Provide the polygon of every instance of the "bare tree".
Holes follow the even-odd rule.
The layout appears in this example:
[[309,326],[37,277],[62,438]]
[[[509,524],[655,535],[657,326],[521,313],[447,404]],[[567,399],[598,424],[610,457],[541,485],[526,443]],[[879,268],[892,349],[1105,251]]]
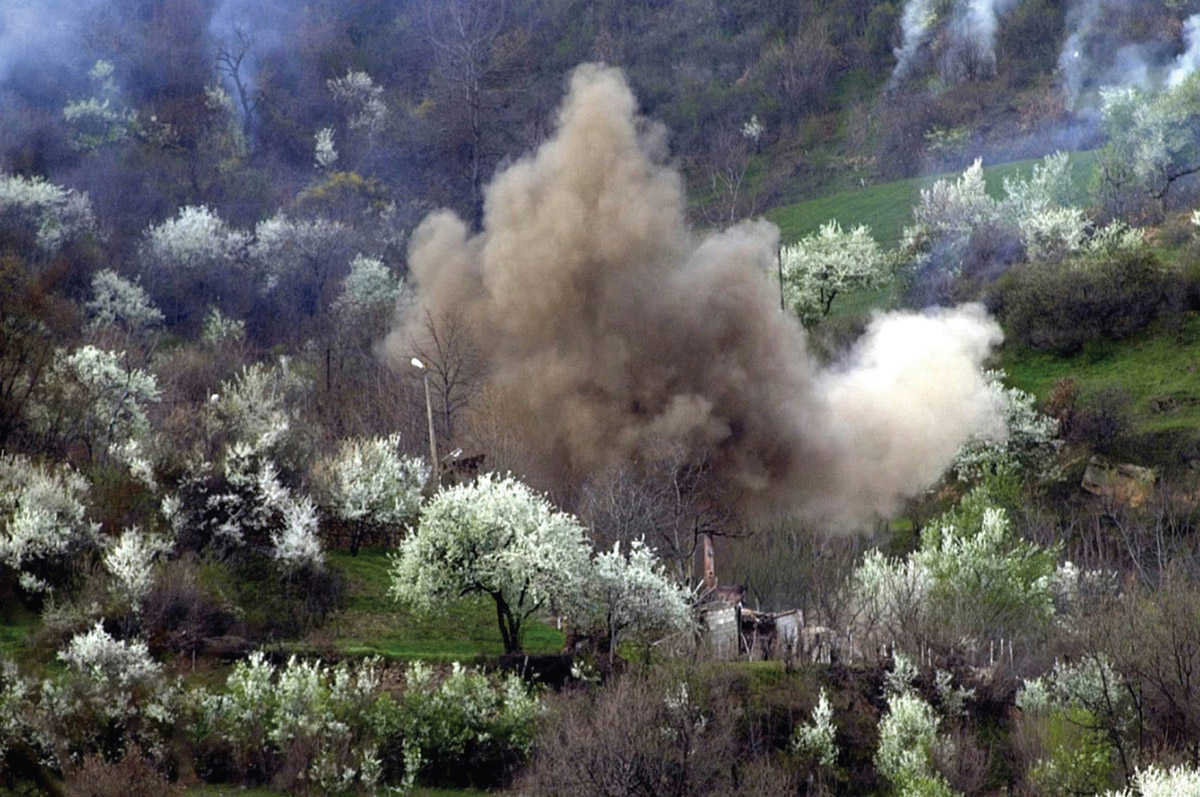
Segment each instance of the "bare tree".
[[716,477],[711,458],[664,444],[656,449],[657,454],[593,476],[583,487],[580,496],[579,514],[589,523],[599,547],[644,538],[665,559],[671,562],[681,582],[692,584],[696,577],[696,555],[705,535],[714,538],[745,537],[745,527],[736,510],[737,495]]
[[754,213],[755,196],[746,197],[744,191],[750,160],[748,141],[741,131],[732,125],[725,125],[714,134],[701,167],[707,175],[710,184],[711,200],[704,205],[703,214],[707,223],[716,226],[732,224],[740,218]]
[[242,129],[248,142],[251,138],[254,115],[257,105],[248,73],[255,59],[256,36],[247,26],[235,23],[232,27],[232,33],[218,45],[216,64],[218,72],[226,76],[235,89],[242,114]]
[[436,74],[451,88],[460,109],[466,114],[467,138],[467,157],[473,220],[477,226],[482,218],[482,193],[487,155],[485,147],[487,104],[485,96],[495,75],[494,49],[504,25],[506,7],[505,0],[431,0],[427,3],[425,16],[428,36],[434,52]]
[[435,423],[438,435],[446,442],[454,440],[458,419],[481,388],[484,380],[483,360],[470,338],[466,320],[458,313],[447,313],[436,317],[426,311],[420,336],[412,343],[412,351],[428,367],[431,392],[433,396]]

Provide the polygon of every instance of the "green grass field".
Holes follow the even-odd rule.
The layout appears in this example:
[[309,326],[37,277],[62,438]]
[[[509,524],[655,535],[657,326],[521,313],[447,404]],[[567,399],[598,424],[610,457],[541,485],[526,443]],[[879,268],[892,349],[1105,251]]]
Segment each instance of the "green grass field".
[[[844,228],[864,223],[869,226],[877,240],[886,247],[893,247],[901,238],[903,227],[911,222],[913,205],[917,202],[921,190],[928,187],[941,177],[954,178],[955,173],[902,180],[834,194],[824,197],[778,207],[767,212],[765,216],[780,227],[784,242],[791,242],[818,229],[820,225],[836,218]],[[984,167],[989,194],[995,197],[1003,196],[1003,178],[1030,174],[1036,159]],[[1075,184],[1081,195],[1089,184],[1095,161],[1094,152],[1072,153],[1071,160]]]
[[[1166,432],[1200,428],[1200,313],[1192,312],[1175,321],[1160,321],[1130,339],[1115,342],[1103,340],[1092,341],[1078,354],[1066,357],[1026,350],[1006,349],[1002,354],[1002,365],[1008,371],[1010,383],[1045,399],[1059,379],[1069,377],[1078,383],[1083,397],[1105,388],[1119,388],[1129,393],[1134,429],[1141,432]],[[1172,397],[1179,406],[1170,412],[1155,412],[1151,401],[1161,397]]]
[[[385,550],[368,547],[355,556],[341,550],[329,553],[330,562],[345,574],[348,599],[345,609],[333,616],[320,633],[329,634],[339,651],[346,655],[375,655],[399,660],[464,661],[481,656],[494,656],[504,652],[493,605],[490,599],[470,598],[447,604],[435,613],[427,616],[407,611],[388,596],[388,560]],[[524,647],[528,653],[550,653],[563,649],[564,635],[553,627],[534,621],[525,632]]]

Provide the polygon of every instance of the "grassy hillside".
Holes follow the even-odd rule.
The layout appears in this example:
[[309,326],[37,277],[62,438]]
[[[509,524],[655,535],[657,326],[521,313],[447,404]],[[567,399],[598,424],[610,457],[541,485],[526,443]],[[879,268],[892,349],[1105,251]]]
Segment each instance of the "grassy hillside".
[[1095,340],[1078,353],[1067,358],[1041,352],[1006,350],[1001,358],[1011,383],[1045,399],[1059,379],[1072,378],[1078,383],[1083,399],[1105,388],[1116,388],[1128,392],[1135,432],[1181,432],[1200,429],[1200,314],[1192,311],[1177,319],[1169,319],[1153,325],[1138,335],[1123,341]]
[[[899,241],[904,226],[911,223],[911,209],[918,199],[920,192],[942,177],[955,178],[955,172],[890,182],[778,207],[767,212],[765,216],[780,227],[784,242],[790,242],[814,231],[823,224],[835,218],[844,227],[865,224],[869,226],[877,240],[886,246],[893,246]],[[1003,178],[1029,174],[1036,159],[984,167],[989,193],[996,197],[1003,196]],[[1083,193],[1090,182],[1095,159],[1093,152],[1074,153],[1071,158],[1076,187]]]

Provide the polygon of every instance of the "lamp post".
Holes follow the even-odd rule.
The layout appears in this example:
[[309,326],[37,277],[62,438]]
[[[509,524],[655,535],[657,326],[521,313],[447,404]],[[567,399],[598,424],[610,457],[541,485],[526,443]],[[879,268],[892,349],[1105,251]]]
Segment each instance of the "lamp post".
[[434,426],[428,368],[418,357],[413,357],[410,362],[416,368],[421,371],[423,377],[426,402],[431,456],[431,465],[434,491],[440,486],[440,463],[437,452],[436,437]]

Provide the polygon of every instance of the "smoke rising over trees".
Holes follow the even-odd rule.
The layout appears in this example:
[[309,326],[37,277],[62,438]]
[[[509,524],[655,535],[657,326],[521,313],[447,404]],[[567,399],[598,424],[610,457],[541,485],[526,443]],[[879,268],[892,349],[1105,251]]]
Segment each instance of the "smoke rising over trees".
[[921,315],[894,314],[877,318],[843,364],[828,369],[815,365],[798,322],[778,310],[777,288],[771,281],[778,231],[765,222],[744,223],[719,234],[701,235],[687,227],[681,175],[663,164],[662,131],[641,118],[625,77],[617,69],[587,65],[574,71],[555,135],[535,153],[502,172],[486,191],[482,232],[472,235],[467,223],[445,210],[430,215],[415,231],[409,255],[417,301],[407,323],[393,332],[388,348],[402,364],[430,318],[461,317],[489,363],[491,382],[512,398],[513,425],[535,430],[536,459],[548,474],[584,473],[623,460],[649,459],[660,446],[680,446],[696,456],[713,456],[721,480],[757,507],[798,507],[815,515],[860,517],[868,511],[884,512],[936,480],[968,437],[1001,433],[996,410],[979,367],[1001,335],[978,306]]

